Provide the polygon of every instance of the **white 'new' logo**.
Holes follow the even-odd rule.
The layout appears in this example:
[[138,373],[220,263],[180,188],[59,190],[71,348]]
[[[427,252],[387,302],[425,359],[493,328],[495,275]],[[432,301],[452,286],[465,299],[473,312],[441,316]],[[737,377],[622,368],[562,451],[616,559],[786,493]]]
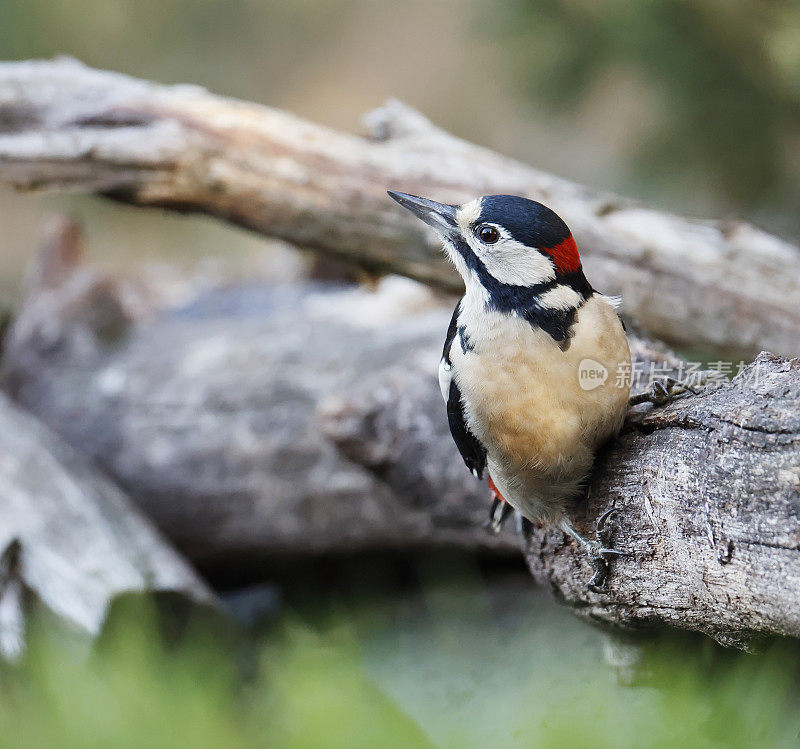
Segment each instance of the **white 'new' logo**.
[[602,364],[590,358],[585,358],[579,363],[578,370],[579,386],[586,391],[591,391],[605,384],[608,377],[608,369]]

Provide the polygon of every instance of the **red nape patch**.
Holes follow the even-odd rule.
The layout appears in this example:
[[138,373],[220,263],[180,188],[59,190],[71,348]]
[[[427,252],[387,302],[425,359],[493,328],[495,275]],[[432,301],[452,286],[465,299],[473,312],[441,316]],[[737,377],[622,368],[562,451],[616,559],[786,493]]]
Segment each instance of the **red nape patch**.
[[578,270],[581,266],[581,263],[575,242],[571,234],[559,244],[549,248],[543,248],[552,258],[559,272],[566,273]]

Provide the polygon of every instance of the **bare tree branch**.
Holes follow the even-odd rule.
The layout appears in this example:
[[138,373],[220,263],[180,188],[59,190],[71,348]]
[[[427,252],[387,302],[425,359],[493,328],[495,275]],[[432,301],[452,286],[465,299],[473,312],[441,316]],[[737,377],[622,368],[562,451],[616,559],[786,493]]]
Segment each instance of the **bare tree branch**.
[[449,439],[439,446],[451,484],[435,498],[418,482],[396,492],[371,471],[341,456],[319,430],[317,404],[369,373],[392,369],[404,358],[427,358],[434,371],[448,314],[426,288],[396,277],[402,288],[380,296],[355,288],[335,291],[323,284],[203,288],[177,308],[161,309],[141,283],[111,278],[80,263],[79,235],[74,224],[56,219],[30,272],[25,298],[6,340],[3,384],[15,399],[96,463],[128,493],[178,548],[207,571],[221,574],[255,568],[274,557],[395,550],[434,545],[517,553],[519,543],[512,532],[496,538],[483,527],[486,514],[485,492],[456,461],[458,451]]
[[102,193],[130,203],[209,213],[255,231],[348,260],[375,271],[393,271],[453,291],[461,284],[439,252],[434,238],[384,196],[389,187],[455,201],[497,191],[523,194],[550,204],[571,226],[584,255],[589,279],[606,293],[623,293],[627,310],[657,337],[677,344],[712,345],[745,357],[763,348],[791,356],[800,350],[800,254],[795,246],[741,222],[700,222],[645,208],[613,196],[573,184],[458,139],[432,126],[424,117],[395,102],[368,116],[369,138],[340,133],[270,108],[216,97],[195,86],[163,86],[85,67],[71,59],[0,64],[0,179],[23,189],[75,190]]

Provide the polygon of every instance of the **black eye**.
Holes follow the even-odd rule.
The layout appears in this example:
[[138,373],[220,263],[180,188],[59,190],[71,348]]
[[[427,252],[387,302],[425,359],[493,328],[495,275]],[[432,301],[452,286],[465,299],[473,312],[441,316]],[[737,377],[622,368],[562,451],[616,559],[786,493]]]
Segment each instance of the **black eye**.
[[477,228],[476,233],[477,237],[485,244],[491,244],[496,242],[499,238],[499,233],[496,228],[490,225],[484,224]]

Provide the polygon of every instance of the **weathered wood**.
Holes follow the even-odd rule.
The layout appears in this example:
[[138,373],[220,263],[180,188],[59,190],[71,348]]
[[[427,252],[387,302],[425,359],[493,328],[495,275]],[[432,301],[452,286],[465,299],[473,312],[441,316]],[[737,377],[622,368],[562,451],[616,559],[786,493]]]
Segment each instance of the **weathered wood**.
[[[731,383],[709,385],[698,395],[683,397],[664,408],[639,407],[630,415],[623,434],[600,455],[588,501],[575,506],[576,525],[591,536],[598,517],[609,508],[617,509],[615,545],[633,555],[613,562],[605,591],[596,594],[585,586],[593,571],[583,551],[561,531],[536,529],[527,546],[526,558],[533,575],[582,615],[622,626],[670,625],[703,632],[728,645],[746,645],[753,637],[767,635],[800,636],[800,362],[763,354]],[[414,367],[397,369],[380,387],[353,387],[328,414],[323,427],[349,457],[375,469],[395,488],[424,482],[431,497],[445,490],[448,485],[440,442],[448,440],[446,424],[436,409],[440,397],[432,378]],[[647,356],[639,341],[632,341],[635,356]],[[407,459],[423,453],[423,460]]]
[[276,110],[214,96],[195,86],[163,86],[85,67],[73,60],[0,64],[0,179],[20,188],[93,191],[135,204],[205,212],[259,232],[357,263],[372,270],[400,273],[443,288],[458,289],[461,280],[445,262],[431,233],[384,196],[387,187],[454,201],[494,192],[520,193],[548,203],[570,223],[584,257],[589,279],[604,292],[623,294],[627,311],[658,338],[674,343],[721,347],[736,356],[753,355],[762,348],[792,356],[800,351],[800,254],[795,246],[741,222],[702,222],[656,211],[557,178],[458,139],[432,126],[424,117],[395,102],[368,116],[369,138],[336,132]]
[[589,527],[606,507],[618,509],[617,545],[634,555],[616,562],[607,592],[600,595],[587,591],[580,583],[588,568],[559,533],[536,533],[528,548],[527,559],[536,579],[548,583],[587,616],[619,624],[642,625],[667,623],[704,632],[727,644],[740,644],[755,636],[769,634],[800,636],[800,359],[787,359],[763,353],[731,382],[679,400],[667,407],[635,414],[628,422],[628,429],[601,459],[592,488],[592,499],[579,514],[584,525]]
[[120,490],[88,464],[86,460],[35,419],[17,408],[0,392],[0,656],[15,657],[23,647],[28,603],[36,599],[77,629],[97,635],[111,601],[119,594],[136,591],[176,591],[198,602],[210,603],[213,597],[209,589],[139,513]]
[[323,284],[209,288],[181,307],[155,310],[143,303],[148,290],[129,282],[112,279],[79,264],[73,228],[57,222],[29,279],[27,294],[5,346],[5,385],[15,398],[111,475],[184,553],[211,572],[253,569],[269,557],[449,545],[517,553],[520,544],[512,532],[498,539],[482,527],[486,514],[486,493],[458,467],[456,449],[450,440],[441,442],[443,470],[452,483],[436,498],[411,485],[396,493],[370,471],[342,457],[319,431],[315,407],[321,400],[370,373],[393,370],[401,361],[423,359],[434,373],[448,314],[426,288],[405,279],[389,280],[378,295],[353,287],[342,290]]
[[[449,436],[435,373],[449,310],[421,286],[388,278],[377,293],[315,284],[281,287],[262,285],[204,290],[186,306],[158,309],[140,302],[146,292],[76,264],[75,232],[61,224],[31,276],[26,300],[10,334],[5,362],[7,385],[16,397],[115,478],[178,545],[207,568],[252,565],[276,555],[453,544],[513,554],[521,542],[510,526],[498,539],[482,528],[488,505],[487,489],[466,471]],[[704,632],[725,643],[741,645],[756,635],[800,633],[800,362],[764,355],[731,383],[716,383],[663,409],[637,408],[621,437],[600,456],[589,502],[576,508],[577,524],[589,532],[598,515],[608,507],[618,508],[616,544],[635,555],[615,562],[604,594],[585,590],[591,571],[581,551],[560,532],[536,530],[526,550],[532,573],[583,615],[627,626],[666,624]],[[679,367],[680,360],[632,336],[634,359],[665,374]]]

